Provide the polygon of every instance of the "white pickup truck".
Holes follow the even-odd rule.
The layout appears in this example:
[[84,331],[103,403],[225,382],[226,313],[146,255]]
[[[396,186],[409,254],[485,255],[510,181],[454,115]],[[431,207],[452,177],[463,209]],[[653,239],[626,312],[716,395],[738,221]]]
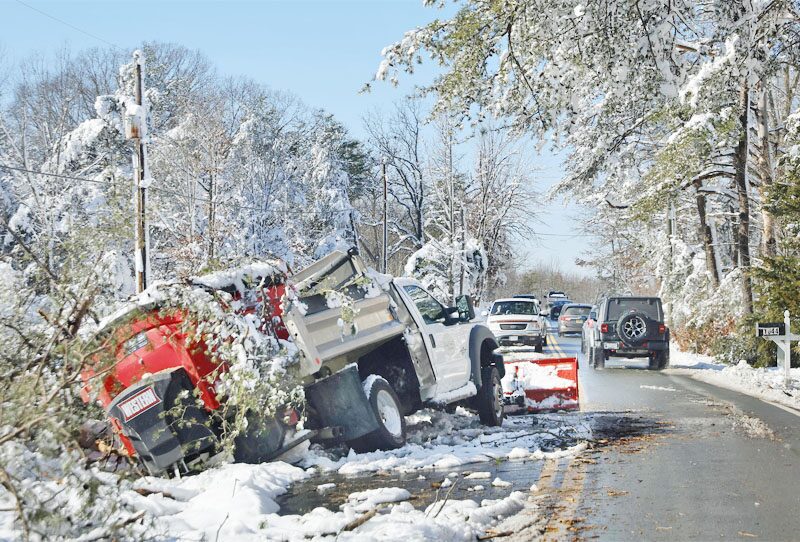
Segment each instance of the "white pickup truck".
[[494,335],[486,326],[475,322],[471,301],[466,295],[458,298],[456,307],[447,307],[434,298],[418,281],[408,278],[395,278],[370,272],[355,252],[333,252],[292,277],[296,299],[285,299],[283,320],[300,351],[299,376],[304,380],[310,429],[335,428],[356,452],[396,448],[405,443],[405,416],[427,404],[447,405],[460,402],[477,410],[483,424],[499,426],[504,417],[501,379],[505,373],[502,357],[495,352],[497,345]]

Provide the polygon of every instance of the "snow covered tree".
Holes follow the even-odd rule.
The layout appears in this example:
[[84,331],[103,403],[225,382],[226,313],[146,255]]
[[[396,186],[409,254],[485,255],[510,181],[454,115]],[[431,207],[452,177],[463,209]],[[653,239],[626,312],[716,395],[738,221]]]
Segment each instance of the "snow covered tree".
[[[454,17],[407,32],[401,40],[386,48],[376,78],[396,80],[401,72],[412,73],[426,53],[442,66],[442,74],[423,90],[436,95],[438,109],[476,120],[492,115],[506,118],[518,130],[569,149],[566,174],[555,190],[599,210],[598,221],[615,223],[632,234],[630,247],[639,254],[638,274],[647,274],[664,285],[662,293],[677,304],[686,304],[688,291],[667,285],[693,283],[692,297],[709,302],[683,305],[692,313],[687,321],[702,322],[711,306],[724,309],[723,319],[752,312],[751,277],[754,251],[769,254],[776,244],[778,218],[763,204],[768,186],[779,181],[783,123],[796,107],[791,81],[797,65],[798,5],[791,1],[634,2],[627,0],[584,2],[514,0],[503,2],[465,1]],[[721,307],[717,301],[733,295],[739,300]]]

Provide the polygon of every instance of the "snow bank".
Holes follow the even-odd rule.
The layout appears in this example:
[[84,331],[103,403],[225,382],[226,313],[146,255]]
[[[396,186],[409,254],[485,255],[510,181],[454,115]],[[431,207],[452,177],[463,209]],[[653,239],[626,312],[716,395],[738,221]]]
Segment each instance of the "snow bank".
[[555,427],[532,426],[529,417],[507,418],[503,427],[493,428],[481,426],[476,415],[459,413],[451,415],[437,411],[425,410],[406,418],[409,434],[408,443],[402,449],[358,454],[351,451],[347,456],[337,458],[332,452],[314,448],[301,463],[304,467],[314,467],[322,471],[335,471],[341,474],[350,475],[381,471],[409,472],[440,469],[450,469],[481,462],[502,459],[544,459],[577,453],[583,449],[580,444],[564,451],[546,452],[542,450],[552,444],[552,433],[563,434],[565,440],[578,440],[589,437],[589,429],[581,426],[564,425]]
[[[183,540],[302,540],[310,538],[345,540],[473,540],[498,519],[514,514],[524,507],[527,495],[515,491],[504,499],[482,501],[441,499],[422,510],[417,510],[408,501],[412,496],[406,489],[395,487],[378,488],[352,493],[337,512],[320,507],[302,515],[279,516],[276,497],[287,491],[290,484],[309,476],[314,472],[278,462],[258,465],[230,464],[181,480],[145,478],[123,496],[124,503],[132,508],[142,510],[155,519],[147,534],[153,537]],[[378,512],[355,530],[344,531],[347,525],[371,512]]]
[[669,372],[688,376],[715,385],[759,398],[766,401],[800,409],[800,368],[790,369],[791,385],[789,390],[785,390],[783,384],[783,367],[755,368],[742,361],[736,365],[726,365],[715,362],[712,357],[672,350]]
[[155,519],[151,532],[153,536],[187,540],[261,540],[265,538],[262,526],[280,509],[274,499],[287,491],[290,484],[311,476],[306,470],[281,462],[275,462],[257,465],[239,464],[229,464],[178,480],[171,480],[148,477],[137,482],[135,488],[140,492],[130,491],[122,496],[128,505],[136,509],[144,510]]

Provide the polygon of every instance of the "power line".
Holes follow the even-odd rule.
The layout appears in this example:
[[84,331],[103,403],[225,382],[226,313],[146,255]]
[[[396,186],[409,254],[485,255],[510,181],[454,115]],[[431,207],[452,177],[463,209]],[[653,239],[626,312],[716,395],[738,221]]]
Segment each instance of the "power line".
[[68,27],[87,36],[107,44],[120,50],[124,51],[124,49],[116,44],[84,30],[70,23],[56,17],[29,4],[21,0],[15,0],[20,4]]
[[[33,174],[91,183],[106,186],[114,186],[109,182],[100,180],[46,172],[27,169],[0,164],[0,169],[4,169]],[[253,210],[263,213],[279,215],[290,215],[297,214],[297,211],[266,210],[258,207],[235,203],[227,202],[213,202],[214,206]],[[147,189],[161,193],[178,197],[184,198],[188,195],[182,193],[158,187],[151,186]],[[326,212],[345,213],[349,213],[354,210],[348,209],[331,209]],[[199,203],[212,203],[212,200],[200,197],[195,197],[194,200]]]

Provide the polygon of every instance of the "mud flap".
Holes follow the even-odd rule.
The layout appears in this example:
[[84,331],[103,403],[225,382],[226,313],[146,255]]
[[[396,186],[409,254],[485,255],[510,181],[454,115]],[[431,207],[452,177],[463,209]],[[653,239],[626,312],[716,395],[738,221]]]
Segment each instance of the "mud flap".
[[167,372],[158,373],[128,388],[118,395],[108,407],[108,416],[117,421],[124,435],[129,438],[138,456],[149,472],[154,475],[161,473],[180,461],[188,461],[206,452],[213,452],[217,441],[216,436],[211,429],[211,422],[207,413],[196,405],[191,382],[182,368]]
[[375,431],[379,426],[378,422],[363,389],[356,364],[352,364],[344,369],[328,377],[318,380],[305,388],[306,399],[315,412],[320,427],[341,427],[344,433],[342,438],[346,441],[351,441]]

